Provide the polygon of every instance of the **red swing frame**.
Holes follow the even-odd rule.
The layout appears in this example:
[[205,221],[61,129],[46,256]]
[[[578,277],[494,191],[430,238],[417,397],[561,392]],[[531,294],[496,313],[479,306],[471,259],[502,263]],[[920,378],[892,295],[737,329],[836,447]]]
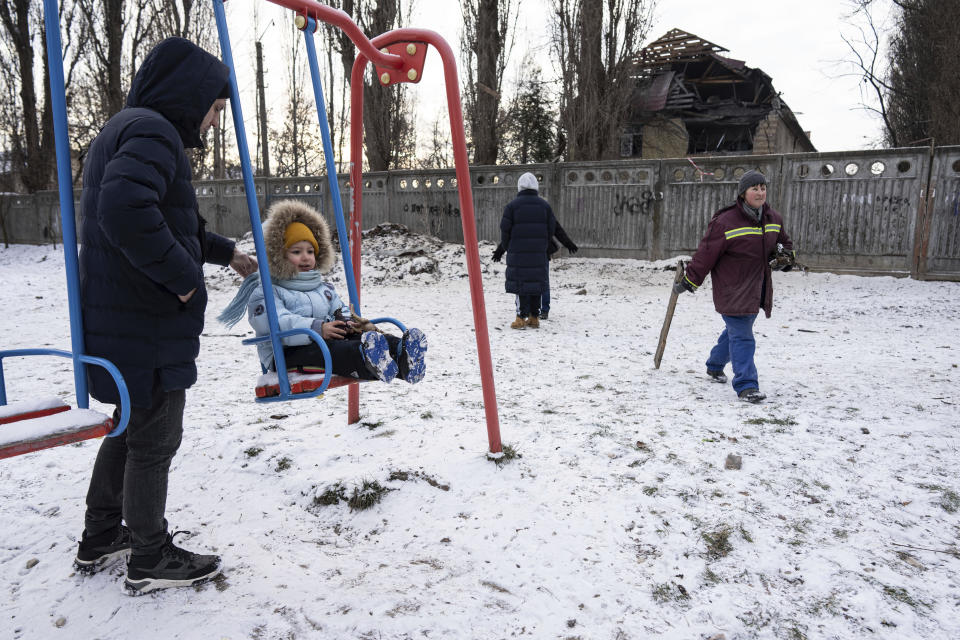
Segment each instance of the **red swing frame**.
[[[350,177],[352,204],[349,235],[358,298],[360,294],[361,261],[363,130],[363,76],[368,62],[373,62],[382,85],[387,86],[401,82],[420,82],[426,50],[417,44],[432,45],[442,60],[453,151],[477,348],[490,453],[495,455],[502,454],[497,407],[484,298],[472,193],[455,56],[448,43],[436,32],[423,29],[403,28],[390,31],[369,40],[347,13],[311,0],[267,0],[272,3],[294,11],[303,18],[297,22],[305,27],[307,17],[333,25],[345,32],[358,49],[351,76],[351,170]],[[359,421],[359,384],[348,384],[348,423]]]

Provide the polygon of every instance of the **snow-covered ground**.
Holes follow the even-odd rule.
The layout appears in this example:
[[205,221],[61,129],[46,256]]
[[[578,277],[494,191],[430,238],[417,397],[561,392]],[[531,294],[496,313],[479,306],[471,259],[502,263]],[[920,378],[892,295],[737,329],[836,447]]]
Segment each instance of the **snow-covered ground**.
[[[712,309],[710,286],[680,299],[661,369],[651,364],[673,275],[666,262],[564,258],[552,264],[553,309],[540,330],[512,331],[513,299],[503,292],[503,265],[490,263],[491,244],[480,246],[502,438],[517,456],[500,464],[490,461],[463,248],[424,238],[386,234],[365,241],[364,314],[395,316],[429,335],[428,378],[419,385],[369,383],[361,388],[361,423],[346,425],[346,390],[331,391],[322,399],[263,405],[252,402],[258,366],[253,348],[240,345],[246,324],[227,330],[213,319],[234,293],[237,281],[228,270],[209,268],[210,303],[199,363],[201,380],[188,393],[184,442],[172,468],[167,516],[173,528],[193,531],[184,547],[222,554],[225,576],[212,584],[131,598],[120,593],[121,566],[87,579],[72,571],[96,440],[0,461],[0,637],[16,639],[256,639],[557,638],[561,639],[956,638],[960,635],[960,486],[957,473],[960,420],[960,284],[888,278],[777,273],[774,318],[757,320],[758,364],[766,404],[740,404],[730,387],[706,381],[703,362],[723,323]],[[0,348],[70,347],[61,249],[14,245],[0,250]],[[59,357],[5,360],[8,400],[53,394],[73,401],[70,362]],[[337,499],[374,483],[387,490],[373,507],[357,510]],[[728,454],[742,457],[742,469],[726,469]]]

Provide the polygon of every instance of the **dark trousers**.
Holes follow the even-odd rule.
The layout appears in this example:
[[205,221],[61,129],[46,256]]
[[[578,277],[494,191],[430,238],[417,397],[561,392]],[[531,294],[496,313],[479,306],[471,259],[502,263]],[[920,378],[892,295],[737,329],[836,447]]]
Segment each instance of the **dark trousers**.
[[516,295],[516,301],[517,315],[524,318],[532,316],[539,317],[540,313],[540,304],[541,294],[534,294],[530,295]]
[[549,270],[549,261],[548,266],[546,279],[544,283],[544,287],[540,299],[540,313],[545,314],[549,312],[550,308],[550,293]]
[[[324,340],[330,352],[333,374],[367,380],[376,380],[377,376],[368,369],[365,361],[359,336],[336,340]],[[284,348],[285,363],[288,368],[301,367],[324,367],[325,363],[323,352],[314,341],[306,345]],[[393,335],[385,334],[389,344],[391,357],[398,359],[401,340]]]
[[727,363],[731,361],[734,375],[732,382],[733,388],[738,394],[747,389],[759,389],[758,380],[758,374],[754,361],[756,343],[752,330],[757,314],[737,316],[722,315],[725,326],[710,354],[706,363],[707,369],[711,371],[722,371]]
[[[104,437],[96,458],[86,500],[85,528],[88,536],[94,536],[116,527],[123,518],[131,532],[133,553],[137,555],[155,553],[166,540],[167,528],[165,512],[170,464],[181,443],[186,390],[163,391],[155,377],[150,408],[133,407],[128,425],[124,433],[116,437]],[[114,420],[119,421],[119,411],[114,410]]]

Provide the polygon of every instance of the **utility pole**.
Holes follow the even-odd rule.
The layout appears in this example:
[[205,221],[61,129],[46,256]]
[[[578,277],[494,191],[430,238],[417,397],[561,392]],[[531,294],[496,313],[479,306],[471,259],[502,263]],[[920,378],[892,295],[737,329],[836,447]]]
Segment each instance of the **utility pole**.
[[270,173],[267,121],[267,115],[265,101],[265,92],[263,72],[263,64],[262,45],[259,40],[255,42],[256,54],[256,68],[257,84],[259,100],[259,114],[262,168],[262,175],[269,177]]

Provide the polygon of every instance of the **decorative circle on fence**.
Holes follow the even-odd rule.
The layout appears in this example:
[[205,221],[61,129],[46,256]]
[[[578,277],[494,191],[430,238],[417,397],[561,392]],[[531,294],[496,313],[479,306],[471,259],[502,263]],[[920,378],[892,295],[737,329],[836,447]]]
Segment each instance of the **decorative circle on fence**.
[[402,178],[399,182],[399,186],[402,190],[407,188],[407,180]]
[[897,169],[899,173],[905,173],[910,170],[912,165],[909,161],[905,160],[900,160],[897,165]]
[[823,177],[829,177],[833,175],[835,171],[834,165],[827,163],[821,167],[820,172]]
[[882,175],[886,168],[885,164],[880,161],[874,161],[870,166],[870,173],[875,176]]
[[377,189],[378,188],[382,188],[384,187],[384,183],[383,179],[378,179],[376,182]]
[[809,176],[810,170],[808,164],[800,164],[797,168],[797,174],[799,178],[805,178]]
[[673,176],[676,181],[680,181],[684,180],[685,176],[685,172],[683,168],[679,168],[674,171]]
[[733,177],[738,180],[745,172],[745,168],[744,170],[742,167],[738,167],[734,169],[733,173]]
[[624,183],[629,182],[629,172],[624,170],[621,170],[618,174],[618,179],[619,181]]
[[458,179],[455,177],[451,179],[450,185],[451,187],[456,188],[458,185]]
[[567,174],[568,181],[572,183],[576,182],[578,178],[577,172],[572,171]]
[[725,177],[726,173],[725,169],[721,167],[718,167],[713,170],[715,180],[721,180]]
[[492,176],[492,183],[495,184],[499,184],[500,180],[500,176],[499,175],[496,175]]
[[439,178],[436,180],[436,184],[437,188],[441,188],[444,187],[445,181],[443,178]]
[[595,179],[595,174],[591,171],[587,171],[585,174],[585,180],[588,182],[593,182]]
[[608,170],[604,170],[601,174],[601,179],[606,182],[610,182],[613,178],[612,172]]
[[857,174],[859,170],[859,165],[853,162],[851,162],[846,164],[844,168],[844,172],[849,176],[853,176]]
[[544,180],[544,178],[543,174],[536,174],[536,177],[538,181],[538,183],[542,184]]
[[428,178],[424,180],[424,184],[425,188],[430,188],[434,185],[431,179]]
[[953,162],[951,166],[952,170],[956,173],[960,173],[960,159],[958,159]]
[[478,175],[477,178],[477,184],[484,184],[485,180],[485,176],[482,175]]

